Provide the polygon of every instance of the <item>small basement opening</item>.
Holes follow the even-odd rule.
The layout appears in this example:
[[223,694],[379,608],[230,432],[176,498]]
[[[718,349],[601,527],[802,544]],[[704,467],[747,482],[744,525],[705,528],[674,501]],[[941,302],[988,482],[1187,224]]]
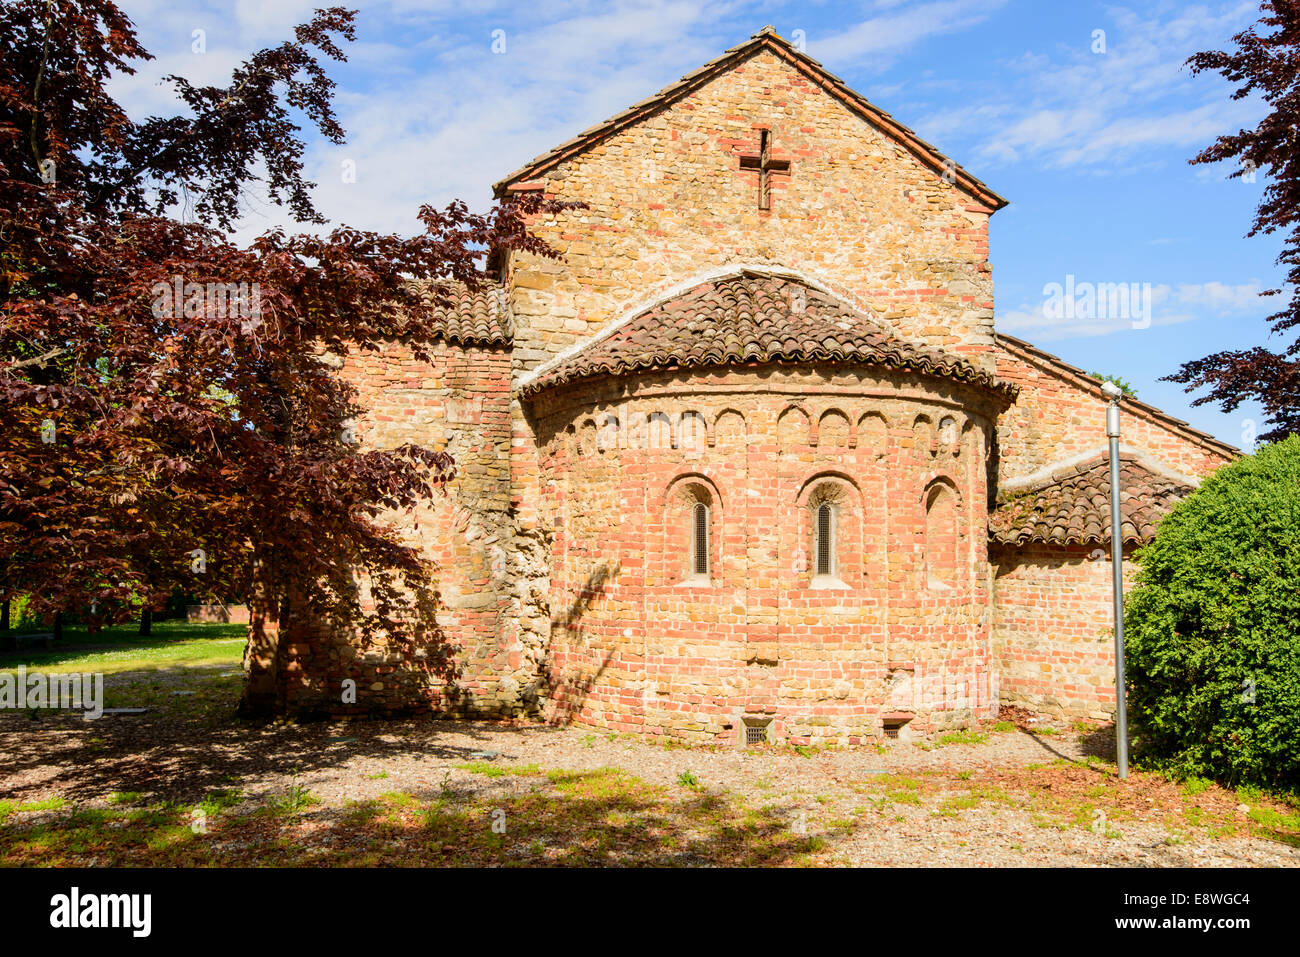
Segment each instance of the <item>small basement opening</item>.
[[908,714],[888,714],[882,716],[882,722],[884,737],[888,739],[898,739],[900,736],[900,731],[913,719],[914,715]]
[[744,736],[743,741],[745,747],[750,747],[771,744],[770,731],[773,719],[766,716],[744,716],[743,721]]

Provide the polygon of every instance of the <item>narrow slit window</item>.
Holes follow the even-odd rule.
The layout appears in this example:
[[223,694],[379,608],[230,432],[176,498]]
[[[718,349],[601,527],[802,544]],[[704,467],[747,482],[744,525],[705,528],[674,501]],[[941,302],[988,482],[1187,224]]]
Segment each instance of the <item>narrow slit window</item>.
[[709,535],[710,517],[708,504],[698,503],[693,507],[692,560],[692,572],[698,576],[707,576],[709,572]]
[[834,518],[832,506],[828,504],[821,504],[816,511],[815,572],[817,576],[829,576],[833,574],[834,534]]

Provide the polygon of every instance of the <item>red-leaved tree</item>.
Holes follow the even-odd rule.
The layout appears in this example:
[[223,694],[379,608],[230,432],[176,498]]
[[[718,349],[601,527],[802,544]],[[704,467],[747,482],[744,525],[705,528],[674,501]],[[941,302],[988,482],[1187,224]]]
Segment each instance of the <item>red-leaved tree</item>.
[[[1187,60],[1194,73],[1217,72],[1237,85],[1233,99],[1259,94],[1272,109],[1254,129],[1223,136],[1191,160],[1194,165],[1235,160],[1239,167],[1230,174],[1234,178],[1259,172],[1267,174],[1269,180],[1248,236],[1284,231],[1289,233],[1277,262],[1286,267],[1291,296],[1288,304],[1268,319],[1275,334],[1292,338],[1300,324],[1300,143],[1296,129],[1300,118],[1300,3],[1295,0],[1264,0],[1261,22],[1234,36],[1235,50],[1201,52]],[[1300,336],[1277,352],[1262,347],[1224,351],[1185,364],[1168,380],[1188,385],[1188,392],[1208,386],[1210,391],[1196,399],[1194,404],[1218,403],[1229,413],[1246,400],[1260,401],[1269,427],[1259,438],[1277,441],[1292,433],[1300,433]]]
[[[364,636],[409,637],[432,586],[431,568],[397,536],[384,516],[426,502],[455,470],[448,456],[417,446],[364,451],[346,441],[355,398],[322,358],[397,340],[421,356],[434,335],[418,286],[479,282],[490,251],[514,248],[550,255],[526,230],[537,201],[503,205],[477,216],[460,204],[419,210],[426,231],[411,238],[340,227],[324,235],[270,231],[245,248],[229,239],[245,192],[256,183],[299,222],[321,223],[303,175],[301,121],[334,143],[343,141],[322,59],[344,60],[339,42],[354,38],[354,13],[338,7],[319,11],[285,43],[250,56],[223,87],[195,87],[179,77],[168,78],[189,108],[180,116],[133,121],[105,90],[106,81],[148,58],[127,18],[108,0],[69,3],[17,0],[0,7],[0,387],[0,601],[25,595],[38,616],[73,610],[112,622],[161,605],[175,589],[212,596],[256,595],[274,611],[292,595],[319,615],[354,622]],[[363,614],[360,584],[375,606]]]

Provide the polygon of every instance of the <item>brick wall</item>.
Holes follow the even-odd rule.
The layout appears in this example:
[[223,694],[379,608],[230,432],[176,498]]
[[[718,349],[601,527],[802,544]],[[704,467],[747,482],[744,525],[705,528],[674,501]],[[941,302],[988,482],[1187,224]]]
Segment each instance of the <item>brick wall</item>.
[[[1099,546],[1055,546],[1032,544],[1016,548],[997,546],[990,556],[994,566],[995,644],[1003,702],[1046,713],[1104,719],[1113,715],[1115,698],[1111,569],[1108,543],[1099,559],[1091,558]],[[997,376],[1020,386],[1018,401],[999,418],[997,459],[1001,483],[1013,482],[1062,462],[1106,449],[1105,400],[1092,379],[1053,357],[1011,343],[997,350]],[[1191,478],[1206,476],[1233,458],[1232,449],[1147,406],[1125,401],[1121,413],[1122,448],[1141,452],[1157,463]]]
[[[1100,556],[1096,547],[1066,547],[1039,545],[1016,548],[995,545],[990,556],[996,568],[995,585],[994,653],[999,665],[1001,702],[1052,715],[1098,719],[1113,718],[1115,701],[1112,572],[1108,546]],[[1125,561],[1126,588],[1132,584],[1131,549]]]
[[[842,104],[789,63],[762,50],[665,109],[565,161],[540,177],[547,196],[586,203],[586,208],[538,221],[535,232],[565,256],[562,262],[518,255],[510,264],[511,304],[516,322],[516,359],[523,370],[575,345],[638,303],[712,269],[739,263],[775,263],[816,279],[908,338],[957,351],[992,367],[993,289],[988,263],[988,210]],[[772,157],[791,161],[790,175],[775,178],[771,210],[758,209],[758,173],[740,169],[740,155],[757,151],[761,127],[770,130]]]
[[[546,511],[553,528],[552,633],[546,670],[553,718],[621,730],[699,740],[732,740],[746,715],[770,715],[777,740],[852,743],[879,735],[884,714],[906,713],[917,728],[943,727],[994,713],[996,690],[990,643],[991,605],[986,573],[986,500],[984,450],[992,417],[979,398],[947,383],[838,369],[832,374],[814,371],[719,372],[578,384],[543,394],[534,401]],[[836,510],[835,583],[814,577],[812,511],[824,501]],[[702,582],[689,575],[692,537],[688,516],[697,501],[710,506],[710,575]],[[932,531],[944,568],[927,561],[926,504],[939,487],[951,506]]]
[[[416,361],[405,347],[391,345],[377,353],[354,353],[340,366],[339,374],[356,388],[358,405],[366,410],[353,427],[361,447],[389,449],[409,442],[452,454],[457,464],[457,477],[426,506],[410,514],[389,516],[438,568],[439,601],[435,616],[427,622],[428,640],[414,648],[377,646],[363,650],[349,632],[332,630],[328,624],[290,611],[289,623],[283,630],[261,622],[251,646],[249,669],[264,695],[273,693],[265,675],[276,669],[275,656],[279,640],[279,693],[293,713],[363,714],[442,710],[476,714],[511,715],[536,708],[536,676],[543,649],[522,643],[516,623],[512,562],[514,527],[511,515],[510,455],[512,435],[509,350],[503,347],[436,345],[430,362]],[[459,676],[449,687],[429,668],[432,659],[449,648]],[[356,703],[343,702],[343,680],[356,683]]]
[[[1105,412],[1107,401],[1094,383],[1061,363],[1050,361],[1013,347],[1003,347],[997,352],[997,376],[1020,387],[1022,393],[1014,406],[1003,414],[998,424],[998,454],[1001,482],[1028,475],[1076,456],[1104,450],[1108,442],[1105,432]],[[1234,450],[1146,407],[1124,402],[1121,419],[1123,449],[1143,452],[1174,470],[1190,477],[1205,476],[1233,459]]]

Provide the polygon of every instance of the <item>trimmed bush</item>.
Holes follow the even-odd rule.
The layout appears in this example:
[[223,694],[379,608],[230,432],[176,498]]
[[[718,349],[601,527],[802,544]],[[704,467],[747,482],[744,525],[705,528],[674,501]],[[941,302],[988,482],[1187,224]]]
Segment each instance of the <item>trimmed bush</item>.
[[1245,783],[1285,790],[1300,790],[1300,436],[1291,436],[1219,470],[1172,510],[1159,527],[1158,538],[1135,556],[1140,567],[1125,609],[1130,710],[1139,761],[1181,777],[1207,777],[1233,784]]

